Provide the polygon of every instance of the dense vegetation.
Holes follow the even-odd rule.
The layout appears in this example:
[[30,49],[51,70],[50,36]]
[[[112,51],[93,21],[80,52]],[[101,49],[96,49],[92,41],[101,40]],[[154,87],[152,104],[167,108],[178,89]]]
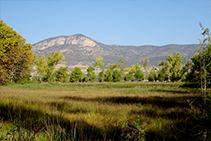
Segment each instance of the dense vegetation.
[[[192,58],[182,65],[183,59],[180,54],[176,52],[166,58],[166,61],[162,61],[158,68],[153,68],[149,72],[149,57],[142,58],[143,66],[136,64],[126,68],[126,62],[124,58],[119,59],[117,64],[112,64],[105,69],[102,57],[97,57],[95,65],[89,65],[85,76],[81,69],[76,67],[71,73],[68,73],[68,68],[61,68],[55,72],[55,67],[58,63],[62,63],[65,58],[60,51],[50,53],[52,54],[38,56],[31,51],[31,44],[25,44],[25,39],[0,20],[0,84],[6,86],[0,86],[0,116],[1,120],[0,131],[0,140],[7,140],[80,140],[109,140],[107,139],[117,140],[188,140],[192,139],[203,140],[211,139],[210,133],[211,109],[211,101],[210,90],[211,72],[211,41],[209,29],[204,27],[200,24],[203,31],[204,38],[200,43],[201,47]],[[34,65],[36,65],[37,71],[36,77],[31,78],[30,73]],[[145,79],[152,81],[147,83],[139,82]],[[103,83],[81,83],[84,82],[96,82],[96,80]],[[97,76],[95,69],[101,70]],[[172,83],[172,82],[182,81],[186,83]],[[22,84],[26,85],[17,85],[17,83]],[[200,98],[202,93],[203,100]],[[132,83],[126,82],[137,81]]]

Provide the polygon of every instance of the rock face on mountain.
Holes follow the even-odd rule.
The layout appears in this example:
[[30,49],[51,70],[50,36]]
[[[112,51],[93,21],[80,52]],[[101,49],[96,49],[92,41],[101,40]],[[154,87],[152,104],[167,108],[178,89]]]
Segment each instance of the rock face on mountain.
[[137,63],[142,63],[141,58],[149,56],[150,60],[150,65],[157,66],[161,61],[166,59],[168,55],[173,54],[174,51],[181,53],[181,54],[185,61],[193,56],[195,51],[199,48],[199,44],[180,45],[172,44],[164,46],[153,46],[149,45],[141,46],[130,46],[110,45],[106,45],[92,39],[81,34],[77,34],[70,36],[62,36],[50,38],[44,40],[39,42],[32,45],[33,46],[32,50],[39,55],[44,54],[48,54],[54,51],[58,50],[64,54],[66,59],[65,60],[67,66],[74,65],[80,63],[84,65],[94,64],[96,57],[104,57],[104,64],[112,63],[116,63],[122,57],[124,57],[126,61],[128,66]]

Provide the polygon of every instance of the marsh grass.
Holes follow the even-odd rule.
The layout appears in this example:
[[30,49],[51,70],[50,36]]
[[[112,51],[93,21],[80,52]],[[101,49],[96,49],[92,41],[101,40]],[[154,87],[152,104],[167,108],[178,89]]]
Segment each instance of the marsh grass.
[[0,108],[1,126],[0,139],[12,140],[13,138],[18,140],[20,136],[33,140],[119,140],[177,140],[175,139],[184,140],[194,139],[188,131],[183,129],[193,125],[192,114],[200,115],[199,105],[197,101],[193,103],[194,107],[194,111],[188,102],[200,97],[200,90],[186,87],[192,84],[176,83],[68,83],[64,84],[58,83],[46,83],[44,84],[36,84],[16,85],[0,86]]

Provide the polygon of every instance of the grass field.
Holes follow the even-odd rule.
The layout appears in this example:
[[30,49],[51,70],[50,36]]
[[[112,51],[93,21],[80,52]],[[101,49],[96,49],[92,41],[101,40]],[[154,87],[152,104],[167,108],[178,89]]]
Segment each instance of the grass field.
[[188,140],[200,138],[200,134],[196,135],[193,129],[195,129],[194,117],[200,116],[201,112],[198,107],[197,99],[201,99],[200,91],[195,84],[175,83],[145,83],[141,82],[139,83],[69,83],[65,84],[55,83],[14,85],[4,86],[0,86],[0,140],[76,140]]

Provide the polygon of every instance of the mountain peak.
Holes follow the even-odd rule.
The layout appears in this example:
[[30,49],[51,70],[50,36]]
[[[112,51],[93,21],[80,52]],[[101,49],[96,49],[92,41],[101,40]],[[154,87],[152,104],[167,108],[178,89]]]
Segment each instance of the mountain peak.
[[98,44],[99,42],[92,39],[82,34],[73,34],[75,35],[67,36],[59,36],[46,39],[35,44],[33,44],[33,46],[32,51],[39,52],[48,48],[50,48],[54,46],[72,45],[74,46],[81,47],[89,47],[94,48],[92,47],[98,46]]
[[78,36],[86,37],[86,36],[80,33],[75,34],[70,36],[77,36],[80,37]]

